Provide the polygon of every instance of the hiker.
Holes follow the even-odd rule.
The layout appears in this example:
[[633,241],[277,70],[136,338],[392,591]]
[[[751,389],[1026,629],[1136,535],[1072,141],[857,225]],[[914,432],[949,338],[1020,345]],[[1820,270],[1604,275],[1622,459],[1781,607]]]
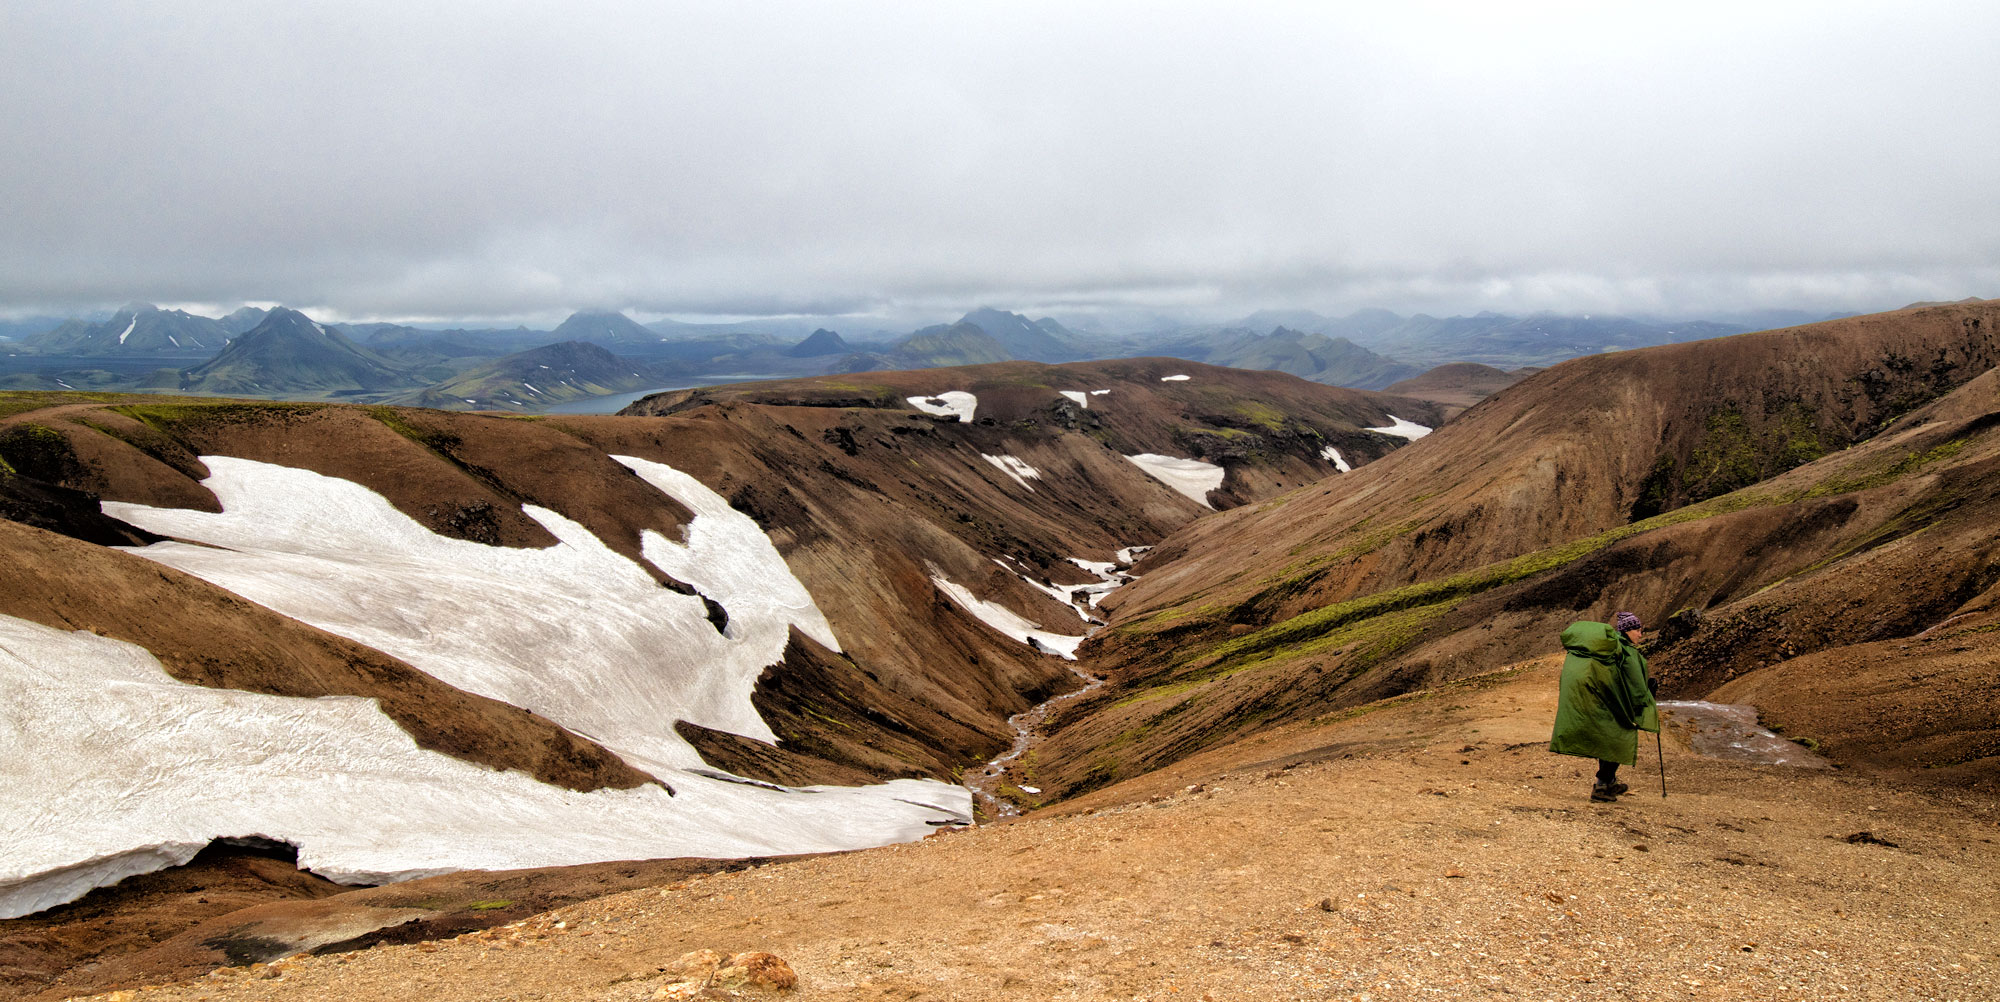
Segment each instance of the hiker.
[[1619,765],[1636,763],[1637,730],[1660,731],[1658,712],[1644,656],[1637,646],[1644,630],[1637,614],[1619,611],[1613,624],[1577,621],[1563,631],[1560,639],[1567,654],[1561,675],[1559,703],[1550,746],[1552,752],[1596,759],[1599,765],[1590,800],[1610,803],[1629,788],[1615,777]]

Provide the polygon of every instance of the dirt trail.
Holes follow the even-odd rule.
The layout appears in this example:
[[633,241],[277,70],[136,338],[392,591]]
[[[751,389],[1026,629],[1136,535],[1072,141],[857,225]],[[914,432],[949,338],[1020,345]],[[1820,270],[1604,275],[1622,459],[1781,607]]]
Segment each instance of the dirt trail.
[[613,895],[454,940],[220,971],[197,981],[119,996],[147,1000],[342,999],[346,1000],[649,999],[660,983],[654,970],[690,949],[771,950],[799,972],[798,1000],[1533,998],[1568,999],[1993,999],[2000,945],[2000,805],[1987,798],[1891,785],[1851,774],[1697,758],[1668,738],[1669,799],[1648,791],[1650,749],[1634,772],[1635,793],[1609,806],[1587,802],[1586,763],[1545,752],[1557,665],[1546,660],[1211,751],[1144,778],[1008,823],[878,850],[785,863]]

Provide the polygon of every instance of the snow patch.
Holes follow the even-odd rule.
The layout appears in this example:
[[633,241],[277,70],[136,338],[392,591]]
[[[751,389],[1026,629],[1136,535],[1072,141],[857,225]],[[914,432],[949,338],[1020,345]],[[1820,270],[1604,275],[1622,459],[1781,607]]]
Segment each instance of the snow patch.
[[995,603],[978,598],[969,590],[934,572],[931,577],[933,584],[963,609],[988,626],[1009,637],[1044,652],[1058,655],[1068,660],[1075,660],[1075,650],[1085,637],[1058,634],[1043,630],[1039,625]]
[[977,404],[976,395],[965,391],[949,391],[930,397],[913,396],[906,399],[910,405],[923,412],[939,416],[957,415],[960,422],[971,423]]
[[1191,376],[1184,374],[1175,374],[1161,377],[1160,381],[1165,382],[1172,382],[1187,381],[1191,379]]
[[340,882],[380,883],[467,868],[505,869],[672,856],[730,857],[849,849],[923,837],[941,816],[970,817],[968,792],[931,781],[900,780],[863,788],[749,786],[681,772],[671,777],[677,796],[653,784],[630,790],[578,793],[422,749],[369,698],[295,698],[192,685],[172,679],[147,650],[125,642],[0,615],[0,684],[10,696],[0,712],[0,840],[0,919],[33,913],[132,875],[184,863],[214,837],[259,835],[297,844],[300,866]]
[[1040,479],[1039,471],[1024,461],[1011,455],[993,455],[981,453],[982,458],[1001,470],[1018,483],[1032,492],[1035,488],[1027,482],[1027,478]]
[[1412,441],[1419,439],[1430,433],[1434,429],[1400,418],[1390,413],[1392,424],[1386,427],[1371,427],[1364,430],[1393,436],[1402,437]]
[[1090,395],[1095,396],[1102,396],[1110,393],[1111,389],[1100,389],[1096,390],[1090,391]]
[[1083,391],[1075,391],[1065,390],[1063,391],[1058,391],[1060,395],[1073,401],[1087,409],[1089,402],[1087,393]]
[[1027,585],[1047,595],[1072,609],[1087,623],[1097,623],[1084,610],[1075,604],[1075,592],[1089,586],[1070,586],[1049,584],[1038,580],[1009,566],[1006,562],[996,559],[995,563],[1010,573],[1014,573]]
[[136,327],[137,317],[136,312],[127,327],[118,337],[118,342],[122,345],[126,343],[128,337],[132,334]]
[[[1085,560],[1071,557],[1070,562],[1101,578],[1098,583],[1071,587],[1073,594],[1079,593],[1088,595],[1090,606],[1097,607],[1103,596],[1136,579],[1130,573],[1118,570],[1117,563]],[[1118,563],[1129,563],[1125,556],[1134,548],[1120,549]],[[1151,547],[1138,547],[1140,551]]]
[[1225,478],[1225,470],[1219,466],[1196,460],[1146,453],[1124,457],[1153,477],[1202,506],[1213,509],[1206,496],[1209,492],[1219,488]]
[[1337,448],[1328,445],[1321,452],[1322,458],[1331,461],[1340,473],[1351,472],[1351,467],[1343,458]]

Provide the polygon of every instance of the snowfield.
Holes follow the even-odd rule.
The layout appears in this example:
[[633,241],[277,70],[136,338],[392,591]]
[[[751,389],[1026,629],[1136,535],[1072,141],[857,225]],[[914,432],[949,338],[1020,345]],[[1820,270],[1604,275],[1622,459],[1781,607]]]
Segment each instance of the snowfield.
[[1204,507],[1213,509],[1206,496],[1210,491],[1220,488],[1227,472],[1222,467],[1197,460],[1179,458],[1155,454],[1137,454],[1124,457],[1153,477]]
[[970,816],[964,788],[926,781],[795,791],[720,781],[672,728],[677,719],[770,742],[773,734],[749,702],[756,675],[781,657],[791,626],[837,651],[833,629],[756,524],[692,478],[658,462],[613,457],[696,514],[679,542],[648,532],[641,542],[645,559],[725,607],[729,624],[718,633],[700,598],[672,592],[575,522],[533,505],[522,509],[560,540],[544,550],[494,547],[434,535],[363,486],[302,470],[226,457],[204,457],[221,514],[106,502],[112,515],[197,544],[168,541],[132,551],[203,578],[274,610],[391,654],[457,687],[530,709],[599,743],[675,788],[579,794],[419,749],[366,699],[291,699],[182,684],[168,677],[143,649],[9,619],[0,624],[0,682],[13,697],[0,718],[0,917],[48,906],[132,873],[179,863],[215,837],[260,835],[300,845],[302,864],[332,878],[372,883],[458,869],[542,866],[628,858],[777,854],[861,847],[923,836],[933,820]]
[[647,481],[697,514],[681,543],[648,532],[641,542],[646,560],[726,607],[730,621],[727,635],[715,631],[699,598],[670,591],[575,522],[544,508],[523,509],[561,542],[546,549],[496,547],[435,535],[363,486],[312,472],[227,457],[203,457],[213,475],[205,483],[225,507],[221,514],[118,503],[102,505],[109,514],[163,535],[209,545],[163,542],[133,552],[195,575],[286,615],[391,654],[458,688],[524,707],[594,739],[645,771],[702,767],[699,758],[670,726],[677,719],[761,740],[775,738],[748,701],[758,674],[781,658],[791,624],[836,651],[840,646],[825,618],[755,523],[691,478],[655,462],[617,457]]
[[1060,395],[1077,403],[1084,408],[1089,409],[1089,396],[1100,396],[1110,393],[1109,389],[1087,391],[1074,391],[1068,390],[1058,391]]
[[1085,637],[1052,633],[1000,605],[979,598],[967,589],[934,572],[931,578],[934,585],[962,608],[988,626],[1015,640],[1074,661],[1075,650]]
[[976,395],[965,391],[948,391],[931,397],[914,396],[906,398],[909,404],[922,412],[939,416],[957,415],[960,422],[970,423],[973,419],[977,404]]
[[1038,470],[1024,461],[1011,455],[994,455],[981,453],[982,458],[999,469],[1032,493],[1035,488],[1026,481],[1029,479],[1040,479],[1040,474]]
[[1400,418],[1390,413],[1392,424],[1386,427],[1370,427],[1365,430],[1398,437],[1403,437],[1412,441],[1419,439],[1430,433],[1434,429]]
[[1337,448],[1328,445],[1321,452],[1322,458],[1331,461],[1340,473],[1351,472],[1351,467],[1343,458]]
[[1186,374],[1175,374],[1162,377],[1160,381],[1165,382],[1170,382],[1187,381],[1192,378]]
[[627,791],[574,792],[421,749],[368,699],[283,697],[192,685],[171,679],[147,650],[123,642],[0,615],[0,682],[10,694],[0,724],[0,919],[33,913],[132,875],[184,863],[214,838],[258,835],[297,844],[300,866],[340,882],[379,883],[469,868],[501,869],[673,856],[736,856],[852,848],[920,837],[934,830],[928,821],[971,811],[967,791],[932,782],[903,780],[871,787],[783,791],[683,774],[669,776],[678,796],[654,784]]

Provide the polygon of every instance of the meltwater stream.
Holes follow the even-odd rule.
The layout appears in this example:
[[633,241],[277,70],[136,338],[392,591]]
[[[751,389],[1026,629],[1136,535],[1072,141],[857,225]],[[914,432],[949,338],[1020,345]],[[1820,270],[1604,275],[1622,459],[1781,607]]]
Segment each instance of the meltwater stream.
[[[1015,741],[1007,752],[964,776],[963,784],[973,791],[976,800],[986,806],[989,816],[995,819],[1020,815],[1020,810],[1012,801],[997,794],[1009,765],[1020,758],[1033,744],[1041,726],[1055,710],[1080,699],[1102,686],[1107,680],[1071,667],[1084,686],[1051,698],[1009,718]],[[1116,564],[1073,560],[1076,564],[1101,577],[1101,583],[1068,587],[1072,603],[1083,601],[1094,607],[1108,592],[1136,578],[1118,567],[1126,567],[1149,547],[1132,547],[1118,551]],[[1040,792],[1037,787],[1020,786],[1023,791],[1032,795]]]
[[1704,756],[1738,761],[1819,769],[1832,768],[1831,761],[1761,726],[1756,707],[1744,704],[1723,704],[1701,701],[1661,701],[1659,705],[1664,723],[1696,753]]

